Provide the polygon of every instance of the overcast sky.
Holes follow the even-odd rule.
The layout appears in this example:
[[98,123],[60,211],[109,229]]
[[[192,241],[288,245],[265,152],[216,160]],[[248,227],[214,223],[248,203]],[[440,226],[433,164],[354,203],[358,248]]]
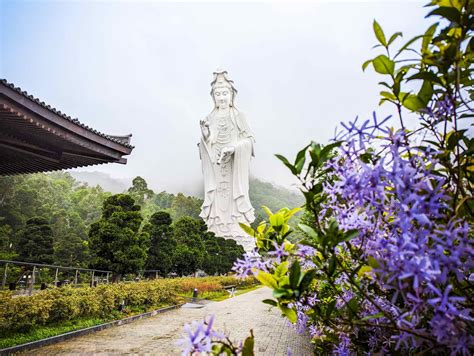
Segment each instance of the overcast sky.
[[234,3],[166,2],[14,1],[0,0],[0,77],[4,78],[62,111],[105,133],[114,134],[133,134],[132,143],[136,146],[126,165],[112,164],[88,168],[83,170],[105,172],[119,178],[141,176],[146,179],[153,189],[195,193],[201,181],[201,168],[196,144],[200,135],[199,121],[211,111],[213,105],[209,94],[213,71],[219,67],[227,69],[239,92],[236,101],[237,107],[244,112],[256,138],[256,156],[252,163],[251,174],[259,178],[286,186],[293,182],[291,176],[273,155],[278,152],[293,158],[296,152],[311,140],[324,143],[331,138],[338,123],[359,116],[368,117],[374,109],[382,115],[392,112],[390,107],[378,107],[378,76],[371,70],[362,73],[361,63],[379,53],[371,48],[375,43],[371,22],[375,17],[387,33],[403,31],[405,40],[423,32],[433,20],[424,18],[426,1],[381,1],[250,2]]

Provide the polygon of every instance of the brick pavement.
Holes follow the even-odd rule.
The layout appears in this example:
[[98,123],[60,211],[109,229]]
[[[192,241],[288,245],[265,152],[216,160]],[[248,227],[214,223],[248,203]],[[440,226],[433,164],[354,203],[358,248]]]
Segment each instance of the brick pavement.
[[180,348],[174,343],[181,337],[184,324],[215,314],[215,329],[225,332],[232,340],[242,340],[249,334],[249,330],[253,329],[255,337],[255,350],[257,355],[286,355],[289,346],[294,355],[312,355],[312,350],[308,337],[296,334],[293,328],[288,327],[285,320],[276,309],[262,303],[262,299],[271,298],[271,292],[267,287],[258,289],[220,302],[213,302],[200,309],[178,309],[146,319],[79,337],[56,344],[33,350],[26,353],[32,355],[85,355],[98,354],[117,355],[121,354],[180,355]]

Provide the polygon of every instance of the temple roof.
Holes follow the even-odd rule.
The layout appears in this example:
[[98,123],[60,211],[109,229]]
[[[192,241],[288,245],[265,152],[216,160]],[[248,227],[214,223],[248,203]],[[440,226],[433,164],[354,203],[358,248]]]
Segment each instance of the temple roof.
[[42,172],[81,167],[112,162],[126,164],[127,160],[123,156],[129,155],[134,147],[130,145],[131,134],[122,136],[104,134],[61,112],[3,79],[0,83],[0,175],[9,175],[27,173]]

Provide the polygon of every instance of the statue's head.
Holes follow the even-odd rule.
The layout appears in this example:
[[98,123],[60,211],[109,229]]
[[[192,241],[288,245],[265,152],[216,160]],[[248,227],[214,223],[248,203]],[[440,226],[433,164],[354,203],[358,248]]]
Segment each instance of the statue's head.
[[211,83],[211,95],[214,101],[215,108],[223,108],[234,107],[234,99],[237,92],[233,84],[233,81],[227,78],[227,71],[223,70],[217,70],[213,73],[214,75],[214,79]]

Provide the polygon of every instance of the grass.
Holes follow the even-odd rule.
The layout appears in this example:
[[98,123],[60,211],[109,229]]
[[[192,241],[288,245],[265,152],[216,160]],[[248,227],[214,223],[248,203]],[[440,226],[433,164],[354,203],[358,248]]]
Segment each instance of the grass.
[[86,318],[45,326],[41,326],[29,331],[23,333],[19,332],[14,332],[3,335],[0,339],[0,349],[18,345],[54,336],[73,331],[86,328],[104,323],[111,320],[107,319]]

